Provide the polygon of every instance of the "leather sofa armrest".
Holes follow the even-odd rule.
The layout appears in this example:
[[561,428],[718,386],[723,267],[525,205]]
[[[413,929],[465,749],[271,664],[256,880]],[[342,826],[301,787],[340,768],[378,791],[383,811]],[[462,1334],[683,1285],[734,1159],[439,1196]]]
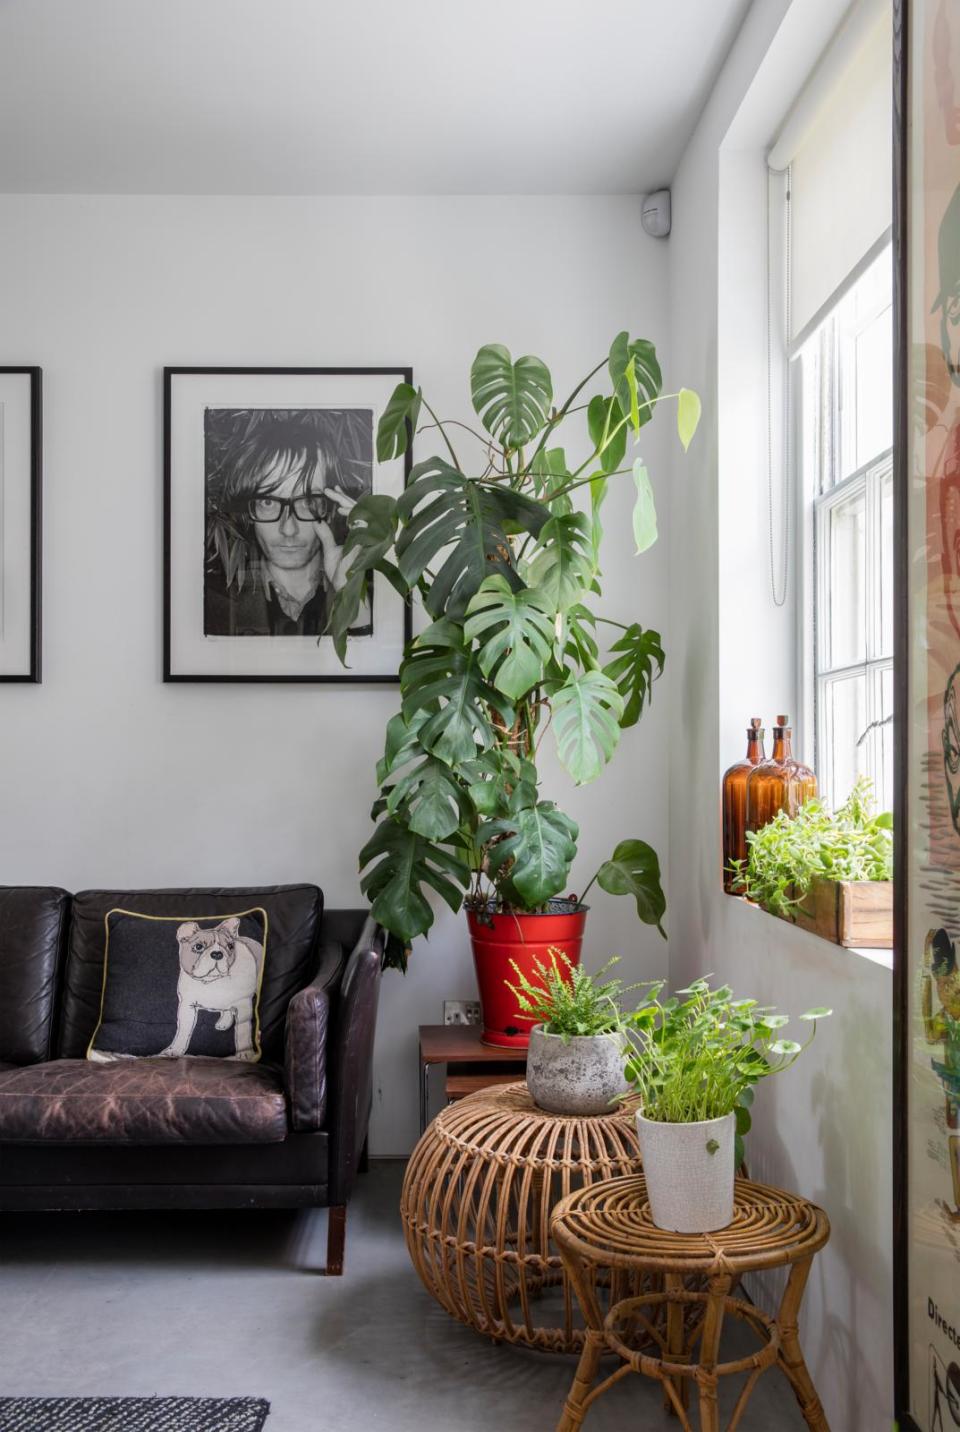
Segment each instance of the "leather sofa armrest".
[[287,1008],[284,1044],[284,1075],[292,1129],[300,1131],[318,1131],[324,1128],[327,1110],[327,1042],[330,1023],[331,999],[334,995],[343,969],[343,951],[339,941],[322,945],[317,971],[310,984],[293,996]]
[[335,1021],[331,1043],[330,1079],[330,1129],[331,1133],[330,1188],[330,1205],[345,1205],[353,1189],[362,1151],[367,1138],[373,1086],[373,1054],[382,960],[387,937],[386,931],[369,915],[345,968],[334,1013]]

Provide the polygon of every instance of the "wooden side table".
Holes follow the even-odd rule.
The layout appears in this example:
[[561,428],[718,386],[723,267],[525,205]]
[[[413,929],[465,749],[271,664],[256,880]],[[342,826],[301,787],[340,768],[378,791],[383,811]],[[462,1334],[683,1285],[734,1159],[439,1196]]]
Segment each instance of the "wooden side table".
[[480,1089],[513,1082],[523,1077],[526,1065],[526,1049],[499,1049],[481,1042],[482,1028],[478,1025],[441,1025],[420,1025],[419,1039],[420,1135],[427,1126],[429,1106],[429,1075],[432,1065],[443,1064],[447,1066],[446,1096],[449,1103]]
[[[734,1220],[729,1227],[707,1235],[664,1232],[653,1224],[642,1174],[593,1183],[562,1200],[552,1212],[551,1230],[588,1328],[580,1361],[556,1432],[576,1432],[593,1402],[630,1370],[658,1379],[664,1388],[664,1406],[676,1413],[683,1432],[695,1432],[687,1410],[687,1392],[692,1382],[698,1390],[700,1432],[720,1432],[717,1392],[720,1377],[748,1373],[728,1427],[735,1428],[762,1372],[775,1363],[789,1379],[809,1429],[829,1432],[828,1423],[803,1358],[798,1337],[798,1312],[814,1255],[829,1240],[829,1222],[822,1210],[795,1195],[740,1179],[736,1183]],[[743,1273],[789,1265],[790,1272],[777,1315],[772,1319],[732,1291]],[[650,1280],[651,1291],[612,1301],[605,1317],[600,1308],[596,1268],[620,1270]],[[724,1317],[741,1318],[759,1338],[759,1350],[734,1362],[719,1362],[719,1346]],[[621,1366],[594,1387],[603,1353],[617,1353]]]

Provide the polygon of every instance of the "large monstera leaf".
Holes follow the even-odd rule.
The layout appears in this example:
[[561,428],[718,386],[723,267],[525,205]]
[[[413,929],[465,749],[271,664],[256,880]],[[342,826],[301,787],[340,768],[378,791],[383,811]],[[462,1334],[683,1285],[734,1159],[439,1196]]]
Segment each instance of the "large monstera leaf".
[[537,590],[523,589],[515,592],[501,574],[486,578],[468,607],[464,632],[468,641],[478,641],[480,666],[485,676],[491,679],[496,688],[515,702],[525,696],[542,678],[551,651],[554,634],[554,610],[545,596]]
[[384,791],[387,799],[386,810],[391,816],[400,813],[411,831],[430,840],[445,840],[455,833],[470,813],[470,805],[465,792],[448,765],[431,755],[427,756],[400,775],[394,784]]
[[503,345],[493,344],[480,349],[471,368],[471,394],[474,407],[485,428],[502,446],[515,449],[524,446],[540,433],[548,418],[553,395],[551,375],[540,359],[529,355],[512,362],[510,352]]
[[397,713],[387,722],[384,753],[377,763],[376,776],[378,786],[382,787],[388,784],[391,776],[409,762],[420,749],[419,730],[429,713],[421,709],[408,722],[401,711]]
[[569,676],[563,685],[551,690],[551,702],[558,752],[561,763],[577,784],[584,784],[596,779],[618,744],[623,703],[619,690],[610,677],[598,670],[590,670],[583,673]]
[[615,895],[632,895],[636,902],[638,916],[643,922],[657,927],[662,936],[667,938],[661,922],[667,905],[661,884],[658,857],[653,848],[641,840],[631,839],[620,842],[614,850],[612,858],[601,866],[596,878],[601,888],[608,893]]
[[452,621],[444,619],[435,623],[416,640],[400,669],[403,717],[408,722],[425,712],[417,737],[423,749],[451,767],[476,757],[479,749],[488,749],[495,742],[495,733],[489,717],[490,710],[495,711],[506,726],[512,725],[514,711],[508,700],[484,679],[478,652],[464,645],[462,630]]
[[521,584],[515,572],[509,537],[522,531],[536,536],[550,516],[546,506],[505,487],[472,480],[436,457],[414,467],[411,483],[396,504],[403,525],[395,545],[399,568],[404,581],[413,588],[427,568],[440,563],[423,601],[431,616],[461,619],[470,600],[487,576],[499,572],[517,589]]
[[628,332],[624,331],[617,335],[611,346],[608,365],[616,400],[624,416],[628,417],[635,433],[652,417],[655,403],[662,389],[662,377],[654,345],[646,340],[630,341]]
[[534,479],[537,497],[545,501],[552,515],[556,516],[568,513],[574,509],[570,495],[560,490],[571,481],[571,475],[568,469],[564,450],[560,448],[540,449],[535,455],[530,466],[530,472]]
[[480,827],[477,839],[486,848],[487,868],[503,893],[526,909],[535,909],[563,890],[567,884],[571,864],[576,855],[577,825],[551,802],[543,801],[527,806],[504,818],[489,821]]
[[343,548],[344,560],[351,559],[347,580],[334,596],[327,628],[340,660],[345,664],[348,632],[356,623],[360,608],[368,595],[370,571],[379,571],[406,596],[396,568],[386,557],[394,543],[398,517],[396,500],[383,494],[366,494],[357,501],[349,515],[347,536]]
[[620,724],[623,729],[635,725],[652,694],[652,683],[662,674],[665,658],[659,633],[651,629],[644,630],[634,622],[611,647],[612,660],[603,667],[604,672],[616,683],[624,703]]
[[555,612],[565,612],[580,601],[591,584],[594,572],[590,520],[579,511],[549,518],[537,537],[539,549],[528,566],[527,577],[530,586],[538,589]]
[[599,644],[596,637],[596,616],[587,606],[577,604],[566,613],[563,649],[560,655],[578,664],[586,670],[597,668],[599,664]]
[[603,473],[608,474],[615,472],[621,466],[626,452],[627,429],[623,421],[624,416],[617,398],[612,396],[608,398],[597,395],[589,402],[587,415],[590,438],[598,453],[598,460]]
[[463,764],[457,773],[466,781],[469,798],[477,815],[484,819],[508,815],[511,811],[537,802],[537,771],[534,763],[499,744],[491,750],[483,753],[474,760]]
[[386,816],[378,825],[359,857],[360,870],[372,866],[361,879],[361,891],[370,900],[373,917],[393,934],[406,942],[426,932],[433,923],[433,913],[422,887],[433,889],[457,913],[462,903],[461,888],[469,884],[469,869],[458,850],[445,848],[411,830],[400,818]]
[[376,439],[377,458],[379,462],[387,462],[403,454],[408,446],[408,432],[416,429],[422,398],[421,390],[413,388],[410,384],[400,383],[395,389],[378,423]]

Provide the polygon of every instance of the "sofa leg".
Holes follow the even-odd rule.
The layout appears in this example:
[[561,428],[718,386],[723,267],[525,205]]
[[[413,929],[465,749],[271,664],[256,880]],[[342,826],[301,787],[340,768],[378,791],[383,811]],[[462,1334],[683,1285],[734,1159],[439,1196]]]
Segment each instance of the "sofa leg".
[[364,1142],[360,1153],[358,1165],[358,1171],[364,1174],[369,1171],[369,1137]]
[[327,1276],[341,1276],[343,1272],[346,1223],[346,1206],[331,1206],[328,1211],[328,1227],[326,1265],[325,1272]]

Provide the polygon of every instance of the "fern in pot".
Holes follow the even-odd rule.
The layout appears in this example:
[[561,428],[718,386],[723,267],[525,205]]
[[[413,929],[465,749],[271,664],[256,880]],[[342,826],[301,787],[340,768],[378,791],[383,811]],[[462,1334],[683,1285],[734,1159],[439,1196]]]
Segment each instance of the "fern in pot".
[[[577,962],[585,917],[583,898],[564,901],[579,838],[576,823],[539,789],[538,756],[548,725],[562,766],[577,785],[596,779],[615,752],[621,731],[637,722],[664,663],[659,636],[627,612],[623,621],[601,614],[601,509],[611,480],[632,480],[636,491],[632,537],[638,554],[655,542],[657,531],[652,485],[642,458],[627,451],[660,406],[675,406],[679,438],[686,449],[698,423],[700,400],[689,389],[665,395],[654,345],[624,333],[557,407],[550,372],[537,356],[512,357],[501,344],[481,347],[470,370],[470,392],[479,426],[440,420],[419,389],[399,384],[377,424],[377,459],[388,462],[405,452],[421,419],[442,450],[415,465],[403,496],[365,495],[352,508],[344,551],[349,574],[332,605],[328,631],[345,663],[349,633],[375,581],[385,581],[422,607],[427,626],[407,645],[400,671],[401,710],[388,722],[384,755],[377,768],[376,829],[360,853],[361,885],[376,918],[394,937],[389,950],[402,965],[410,941],[433,924],[431,893],[468,914],[488,1042],[507,1046],[527,1043],[529,1021],[518,1018],[503,983],[510,956],[526,963],[556,944]],[[665,905],[656,853],[645,841],[623,838],[588,885],[634,897],[640,919],[661,929]],[[560,431],[569,431],[583,459],[569,459]]]
[[804,1044],[782,1037],[788,1018],[748,998],[735,999],[729,985],[712,990],[707,979],[700,979],[661,1003],[658,989],[624,1022],[629,1041],[626,1057],[626,1077],[642,1098],[637,1124],[652,1219],[661,1228],[684,1233],[707,1232],[727,1226],[733,1219],[735,1169],[743,1158],[742,1139],[750,1127],[754,1087],[760,1080],[789,1069],[814,1038],[818,1021],[832,1012],[824,1008],[812,1009],[799,1017],[813,1026]]
[[532,978],[513,960],[516,983],[505,981],[522,1017],[533,1021],[528,1048],[526,1078],[530,1095],[539,1107],[556,1114],[593,1115],[608,1113],[615,1101],[627,1091],[624,1070],[625,1037],[620,1002],[629,991],[650,986],[625,985],[617,978],[603,978],[619,961],[611,958],[593,977],[581,966],[573,964],[564,951],[552,946],[548,951],[549,963],[536,959]]

